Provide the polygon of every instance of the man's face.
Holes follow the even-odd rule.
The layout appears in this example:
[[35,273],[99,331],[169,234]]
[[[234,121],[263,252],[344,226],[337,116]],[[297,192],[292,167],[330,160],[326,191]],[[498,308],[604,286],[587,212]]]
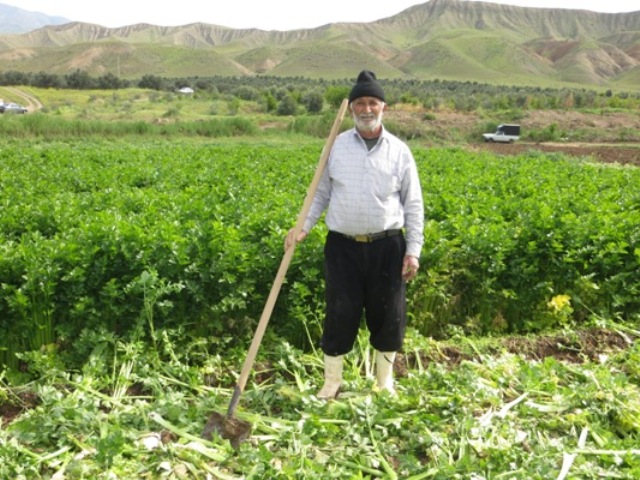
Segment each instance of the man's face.
[[380,126],[382,121],[383,113],[386,107],[386,103],[375,97],[359,97],[353,101],[350,105],[354,122],[357,129],[364,132],[375,132]]

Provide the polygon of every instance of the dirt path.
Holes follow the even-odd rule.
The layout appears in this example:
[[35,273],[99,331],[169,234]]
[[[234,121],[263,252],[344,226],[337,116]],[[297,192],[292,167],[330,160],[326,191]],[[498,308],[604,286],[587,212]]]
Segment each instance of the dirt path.
[[[14,87],[5,87],[5,90],[11,94],[14,98],[11,100],[20,104],[28,109],[28,112],[33,112],[43,108],[43,104],[33,95],[29,94],[24,91]],[[15,97],[19,98],[18,101]]]

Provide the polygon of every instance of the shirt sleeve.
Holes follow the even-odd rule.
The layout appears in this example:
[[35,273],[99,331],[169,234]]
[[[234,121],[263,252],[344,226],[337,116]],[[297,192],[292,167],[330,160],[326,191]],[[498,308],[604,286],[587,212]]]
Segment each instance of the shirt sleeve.
[[332,156],[330,156],[322,174],[308,214],[305,220],[302,228],[304,232],[310,232],[328,206],[331,195],[331,188],[328,164]]
[[424,207],[421,186],[415,161],[411,152],[407,150],[407,158],[408,162],[401,186],[401,199],[404,210],[407,247],[406,254],[414,257],[419,258],[424,241]]

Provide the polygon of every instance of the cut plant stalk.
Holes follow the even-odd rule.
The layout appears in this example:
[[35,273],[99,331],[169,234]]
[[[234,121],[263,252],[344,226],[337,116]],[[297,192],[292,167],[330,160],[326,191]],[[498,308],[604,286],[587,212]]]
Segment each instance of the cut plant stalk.
[[[296,241],[285,252],[257,327],[240,375],[235,387],[226,415],[214,412],[210,416],[202,434],[203,438],[210,439],[214,433],[230,441],[233,447],[237,449],[240,443],[250,436],[251,424],[247,422],[234,417],[235,411],[256,357],[257,351],[263,337],[289,265],[294,254]],[[297,238],[302,229],[305,220],[310,208],[329,156],[348,106],[348,100],[344,99],[339,110],[322,153],[312,181],[308,189],[304,202],[293,231],[293,239]]]

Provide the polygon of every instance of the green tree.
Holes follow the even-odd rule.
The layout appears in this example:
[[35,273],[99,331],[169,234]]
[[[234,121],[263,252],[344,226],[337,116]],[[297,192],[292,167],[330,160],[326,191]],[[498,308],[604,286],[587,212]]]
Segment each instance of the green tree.
[[138,83],[138,88],[146,88],[156,90],[162,90],[164,87],[164,80],[162,77],[155,75],[147,74],[142,77]]
[[326,100],[331,106],[335,108],[339,108],[343,100],[349,96],[350,90],[349,86],[329,86],[326,90],[324,96]]
[[320,92],[316,91],[312,91],[305,94],[302,99],[302,102],[306,109],[308,113],[318,113],[322,111],[324,104],[324,100],[323,96]]
[[266,92],[263,96],[264,99],[265,109],[268,112],[272,112],[276,110],[278,105],[278,103],[276,99],[270,92]]
[[35,75],[33,81],[33,85],[40,88],[59,88],[63,86],[63,83],[61,79],[57,74],[53,74],[42,71]]
[[256,88],[249,86],[243,85],[233,90],[232,94],[243,100],[250,101],[257,101],[260,97],[260,92]]
[[90,89],[95,87],[95,80],[85,71],[78,69],[76,71],[66,76],[66,82],[69,88],[75,89],[82,90]]
[[113,90],[122,88],[126,86],[127,82],[122,80],[115,75],[111,73],[106,73],[108,74],[103,75],[97,79],[97,88],[105,90]]
[[2,73],[0,81],[0,85],[30,85],[30,78],[28,74],[21,72],[13,71],[10,71]]
[[293,95],[286,95],[281,101],[278,106],[277,111],[277,115],[295,115],[297,108],[297,103]]

